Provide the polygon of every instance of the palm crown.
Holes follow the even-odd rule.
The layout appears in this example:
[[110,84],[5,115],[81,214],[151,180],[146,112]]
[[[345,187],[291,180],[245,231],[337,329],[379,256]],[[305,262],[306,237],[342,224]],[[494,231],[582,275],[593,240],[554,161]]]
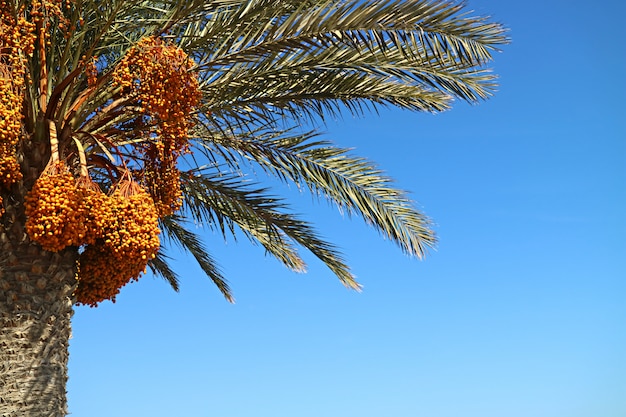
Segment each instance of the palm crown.
[[[455,1],[400,0],[330,0],[96,1],[25,0],[0,2],[3,28],[14,28],[0,39],[0,76],[6,80],[0,109],[13,124],[1,125],[5,132],[16,132],[0,147],[0,186],[4,200],[21,180],[26,186],[27,231],[49,251],[81,246],[78,301],[90,305],[115,296],[121,285],[139,276],[146,265],[178,288],[178,275],[168,266],[164,243],[179,245],[190,253],[229,300],[233,299],[224,277],[189,224],[189,220],[226,235],[239,230],[288,267],[298,272],[306,268],[296,249],[303,246],[324,262],[348,288],[359,287],[336,248],[319,237],[309,223],[291,214],[285,202],[260,185],[243,180],[253,172],[264,172],[329,200],[348,213],[358,215],[409,254],[421,257],[436,240],[427,218],[414,208],[409,198],[370,162],[319,138],[315,129],[326,117],[345,112],[360,114],[383,105],[433,113],[447,109],[455,98],[475,103],[494,93],[494,77],[486,67],[497,47],[507,42],[503,26],[464,11],[464,5]],[[110,288],[103,288],[97,277],[121,259],[127,259],[123,277]],[[49,218],[50,204],[56,212],[89,226],[84,230],[66,230]],[[76,196],[69,208],[46,194],[50,189]],[[167,237],[159,246],[159,230]]]

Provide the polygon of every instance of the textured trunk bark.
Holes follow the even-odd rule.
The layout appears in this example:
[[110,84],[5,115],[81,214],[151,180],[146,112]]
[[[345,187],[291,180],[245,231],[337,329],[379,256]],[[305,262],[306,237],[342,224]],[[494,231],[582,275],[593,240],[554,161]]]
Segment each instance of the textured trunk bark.
[[24,231],[22,217],[14,207],[7,207],[7,212],[0,221],[0,417],[64,417],[67,413],[66,388],[69,338],[71,333],[72,297],[76,284],[75,274],[77,253],[75,249],[54,253],[44,251],[37,245],[30,242]]

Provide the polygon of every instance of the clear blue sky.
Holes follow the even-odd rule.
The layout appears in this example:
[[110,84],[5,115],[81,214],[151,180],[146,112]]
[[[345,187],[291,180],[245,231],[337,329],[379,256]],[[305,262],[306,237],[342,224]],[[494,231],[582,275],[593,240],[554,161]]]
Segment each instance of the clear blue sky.
[[498,96],[479,106],[460,105],[448,113],[433,116],[392,110],[360,119],[349,117],[327,126],[327,137],[379,163],[437,224],[440,246],[424,262],[404,257],[400,250],[355,219],[345,219],[325,203],[311,205],[311,197],[295,195],[296,208],[318,224],[320,232],[341,247],[365,290],[360,294],[344,289],[325,267],[311,257],[308,275],[293,274],[244,241],[224,243],[218,235],[204,237],[229,278],[238,303],[228,304],[188,258],[179,256],[176,265],[185,276],[180,294],[173,293],[164,281],[149,276],[124,288],[116,304],[77,309],[70,349],[69,406],[73,416],[230,417],[626,417],[626,100],[625,6],[622,1],[537,0],[523,1],[469,0],[469,6],[510,26],[513,43],[495,58],[501,85]]

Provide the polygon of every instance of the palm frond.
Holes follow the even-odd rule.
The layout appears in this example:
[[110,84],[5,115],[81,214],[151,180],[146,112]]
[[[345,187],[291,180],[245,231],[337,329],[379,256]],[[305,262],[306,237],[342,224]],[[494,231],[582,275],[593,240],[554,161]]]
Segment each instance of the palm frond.
[[179,286],[180,280],[178,275],[169,265],[168,260],[172,258],[166,255],[164,248],[160,248],[159,252],[157,252],[156,257],[152,259],[148,262],[148,266],[153,274],[160,277],[164,279],[169,283],[173,290],[177,292],[179,291]]
[[200,36],[186,38],[182,43],[191,50],[201,51],[206,44],[212,45],[199,57],[199,66],[220,67],[235,62],[250,61],[254,58],[275,56],[277,52],[283,52],[296,49],[326,48],[330,46],[349,47],[364,47],[372,53],[398,48],[406,52],[407,57],[430,51],[430,55],[447,57],[452,61],[483,63],[491,60],[490,50],[507,42],[502,26],[488,21],[487,17],[473,17],[463,11],[464,4],[457,1],[395,0],[376,1],[348,0],[335,0],[300,2],[288,1],[257,0],[243,2],[237,7],[231,7],[196,23],[195,31],[186,31]]
[[166,237],[181,248],[192,255],[196,260],[203,271],[214,283],[218,288],[224,297],[230,302],[235,302],[230,289],[226,280],[223,276],[219,268],[200,240],[197,235],[185,228],[182,224],[183,220],[174,216],[168,216],[160,220],[161,227]]
[[480,67],[491,61],[491,50],[506,42],[505,31],[500,25],[486,22],[485,18],[467,16],[459,2],[391,1],[330,0],[295,9],[289,1],[286,5],[267,0],[246,2],[245,12],[236,8],[218,15],[205,30],[215,30],[216,34],[202,33],[205,44],[194,44],[190,38],[187,42],[205,78],[206,106],[213,114],[257,111],[268,116],[283,109],[286,102],[292,105],[289,117],[297,117],[296,108],[306,108],[320,117],[342,104],[352,111],[360,111],[363,101],[391,104],[416,110],[439,111],[448,108],[448,102],[454,97],[473,102],[488,97],[495,87],[495,76]]
[[184,185],[183,190],[186,211],[197,221],[213,229],[218,229],[226,239],[227,230],[231,236],[236,237],[235,226],[239,228],[250,241],[261,244],[266,250],[290,269],[297,272],[304,272],[306,266],[284,234],[272,220],[280,215],[276,210],[280,205],[276,197],[268,195],[265,189],[250,189],[245,187],[241,177],[233,175],[211,175],[206,172],[195,170],[183,174]]
[[304,186],[314,193],[322,195],[328,198],[341,209],[359,215],[380,232],[400,246],[408,254],[423,258],[428,247],[434,246],[436,239],[428,218],[413,207],[413,203],[404,192],[392,187],[392,181],[367,160],[349,155],[349,150],[336,147],[325,141],[315,141],[312,133],[308,134],[277,137],[273,134],[265,136],[256,131],[253,139],[243,136],[221,137],[213,136],[207,139],[205,145],[210,149],[221,147],[240,154],[257,164],[275,177]]
[[[196,61],[205,87],[205,111],[237,120],[252,111],[265,123],[284,117],[318,116],[347,109],[356,113],[377,104],[387,104],[422,111],[439,111],[447,109],[452,98],[474,101],[488,97],[495,87],[495,76],[482,68],[492,59],[491,52],[507,42],[506,29],[484,17],[476,17],[466,12],[464,3],[456,1],[400,0],[339,0],[299,1],[251,0],[175,1],[171,2],[110,0],[102,3],[88,0],[83,3],[85,23],[73,32],[65,44],[58,67],[58,76],[62,78],[83,59],[99,54],[103,67],[111,66],[142,36],[161,34],[183,47]],[[76,97],[81,86],[68,89],[66,104]]]
[[286,212],[287,206],[278,198],[268,195],[266,189],[256,189],[245,186],[240,177],[233,175],[229,176],[222,173],[214,175],[206,171],[184,173],[183,192],[185,203],[185,211],[196,221],[210,228],[218,228],[223,234],[227,231],[234,236],[236,226],[253,242],[261,244],[267,252],[291,269],[297,271],[304,271],[305,265],[292,245],[294,242],[306,248],[331,269],[346,287],[358,289],[359,287],[345,262],[333,246],[320,238],[309,224]]

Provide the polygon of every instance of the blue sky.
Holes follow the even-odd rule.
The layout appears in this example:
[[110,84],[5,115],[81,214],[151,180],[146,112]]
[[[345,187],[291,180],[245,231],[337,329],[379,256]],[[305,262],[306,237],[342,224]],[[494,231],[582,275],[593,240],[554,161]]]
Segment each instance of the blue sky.
[[513,42],[497,55],[494,67],[501,77],[498,95],[479,106],[457,105],[452,111],[434,116],[390,110],[356,119],[349,116],[326,127],[326,137],[380,164],[435,222],[440,244],[423,262],[405,257],[398,248],[356,219],[344,218],[325,203],[313,204],[310,196],[292,193],[295,208],[317,224],[320,233],[341,247],[365,291],[347,291],[322,264],[308,255],[309,273],[293,274],[244,241],[224,243],[217,234],[204,237],[229,279],[238,303],[228,304],[188,258],[177,255],[176,266],[184,277],[180,294],[174,293],[164,281],[149,276],[124,288],[116,304],[106,303],[96,309],[79,307],[74,318],[70,354],[69,407],[73,416],[87,416],[354,417],[623,417],[626,411],[626,113],[624,2],[469,0],[470,8],[492,15],[510,28]]

